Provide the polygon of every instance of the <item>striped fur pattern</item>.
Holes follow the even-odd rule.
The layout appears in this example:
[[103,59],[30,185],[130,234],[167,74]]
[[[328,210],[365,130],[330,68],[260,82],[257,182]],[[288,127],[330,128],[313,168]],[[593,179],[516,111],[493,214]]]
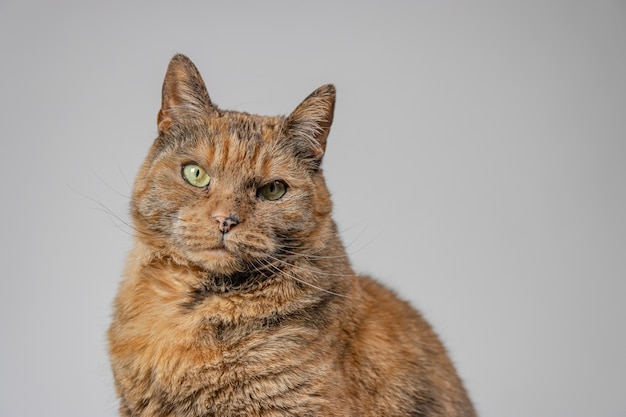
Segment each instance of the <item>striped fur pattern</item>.
[[[131,417],[415,416],[475,416],[473,408],[447,354],[432,329],[413,308],[372,279],[354,274],[331,216],[332,203],[320,167],[334,112],[335,88],[328,84],[311,93],[288,117],[265,117],[221,110],[212,103],[196,67],[183,55],[173,57],[164,81],[162,106],[158,116],[159,134],[137,176],[134,187],[131,211],[136,238],[115,303],[113,320],[108,333],[110,358],[122,416]],[[193,185],[185,176],[185,168],[193,164],[195,176],[205,172],[210,179],[207,185]]]

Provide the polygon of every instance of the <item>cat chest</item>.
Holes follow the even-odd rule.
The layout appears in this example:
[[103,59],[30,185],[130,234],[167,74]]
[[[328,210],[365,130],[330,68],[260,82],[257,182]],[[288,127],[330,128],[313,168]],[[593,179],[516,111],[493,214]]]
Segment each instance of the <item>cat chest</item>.
[[311,329],[284,326],[253,331],[243,328],[203,323],[193,338],[184,338],[159,352],[160,361],[153,363],[150,392],[161,393],[151,398],[155,409],[172,407],[176,410],[196,410],[191,415],[215,416],[244,415],[254,416],[273,415],[314,415],[322,409],[338,378],[330,356],[324,354],[318,345],[319,339]]

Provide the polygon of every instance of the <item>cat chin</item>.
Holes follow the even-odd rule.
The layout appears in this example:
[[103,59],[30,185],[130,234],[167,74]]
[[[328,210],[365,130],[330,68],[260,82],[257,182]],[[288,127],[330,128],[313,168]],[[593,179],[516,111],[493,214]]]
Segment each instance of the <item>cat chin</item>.
[[187,259],[193,264],[197,265],[207,272],[214,274],[225,275],[229,275],[237,272],[242,269],[242,264],[238,257],[228,250],[224,248],[219,248],[215,249],[205,250],[187,254]]

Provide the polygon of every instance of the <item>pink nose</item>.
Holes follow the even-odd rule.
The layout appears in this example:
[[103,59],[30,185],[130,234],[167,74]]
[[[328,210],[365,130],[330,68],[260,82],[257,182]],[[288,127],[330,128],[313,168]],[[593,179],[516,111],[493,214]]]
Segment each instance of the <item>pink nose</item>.
[[239,224],[239,219],[235,216],[232,215],[228,216],[219,215],[215,215],[211,217],[218,223],[220,232],[224,234],[228,233],[232,228]]

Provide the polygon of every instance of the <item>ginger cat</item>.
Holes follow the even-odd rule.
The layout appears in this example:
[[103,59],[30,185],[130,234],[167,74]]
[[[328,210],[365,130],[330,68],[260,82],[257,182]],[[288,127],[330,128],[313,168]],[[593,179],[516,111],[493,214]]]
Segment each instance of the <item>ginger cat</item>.
[[287,117],[266,117],[220,109],[211,102],[202,78],[189,58],[178,54],[170,62],[163,86],[162,106],[158,114],[158,135],[135,180],[131,209],[136,238],[114,306],[114,317],[108,333],[110,357],[122,416],[184,417],[373,416],[475,416],[474,409],[439,339],[417,311],[374,280],[354,274],[331,216],[331,199],[320,167],[333,117],[336,90],[331,84],[318,88]]

